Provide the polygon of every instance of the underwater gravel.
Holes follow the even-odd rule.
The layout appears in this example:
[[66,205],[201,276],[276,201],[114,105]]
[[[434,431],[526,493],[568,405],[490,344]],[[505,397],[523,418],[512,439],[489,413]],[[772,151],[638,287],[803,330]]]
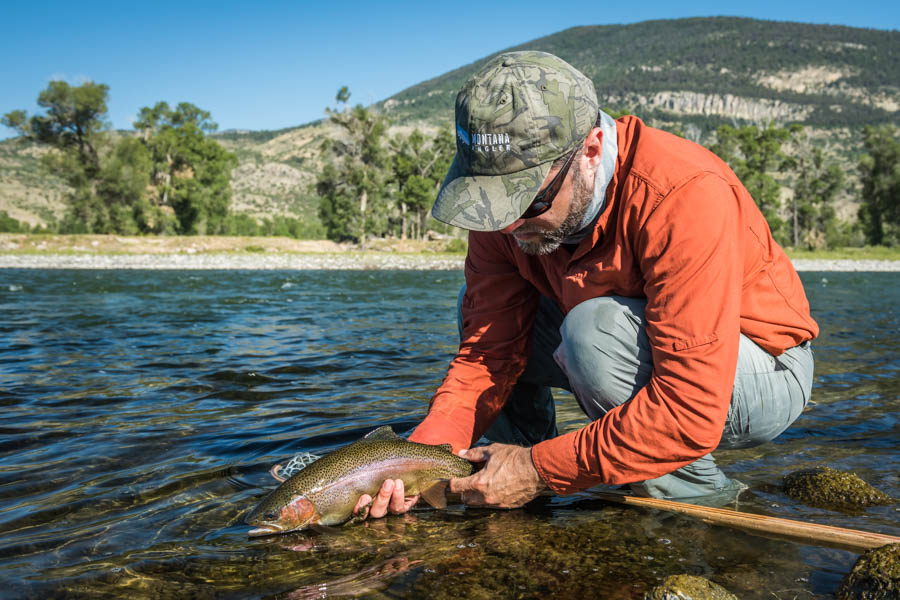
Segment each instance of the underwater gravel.
[[[399,255],[386,252],[353,255],[341,254],[203,254],[124,254],[114,255],[70,254],[0,254],[0,268],[57,269],[159,269],[182,270],[355,270],[363,269],[386,270],[454,270],[463,268],[464,257],[460,255],[420,254],[407,254]],[[797,259],[792,262],[798,271],[900,271],[900,261],[882,260],[825,260]]]

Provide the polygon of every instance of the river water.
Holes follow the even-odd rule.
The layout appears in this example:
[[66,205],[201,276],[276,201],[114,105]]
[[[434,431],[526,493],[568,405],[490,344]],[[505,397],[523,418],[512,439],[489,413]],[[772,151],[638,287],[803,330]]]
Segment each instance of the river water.
[[[428,401],[455,349],[455,301],[463,277],[459,271],[90,271],[0,270],[0,578],[3,598],[311,598],[356,596],[398,598],[637,598],[667,575],[685,573],[707,576],[742,598],[829,598],[857,557],[851,552],[761,537],[666,513],[605,504],[585,494],[539,501],[519,511],[491,511],[452,506],[446,511],[425,510],[329,532],[248,539],[244,516],[273,484],[268,467],[303,450],[323,454],[383,424],[405,433],[425,415]],[[893,497],[900,497],[900,343],[900,273],[802,273],[802,278],[823,335],[813,344],[818,362],[812,403],[796,423],[774,442],[760,448],[716,453],[725,472],[749,485],[738,507],[744,511],[900,535],[898,505],[874,508],[851,514],[807,507],[788,499],[780,489],[782,475],[820,463],[854,472]],[[576,428],[585,422],[570,394],[559,394],[561,431]]]

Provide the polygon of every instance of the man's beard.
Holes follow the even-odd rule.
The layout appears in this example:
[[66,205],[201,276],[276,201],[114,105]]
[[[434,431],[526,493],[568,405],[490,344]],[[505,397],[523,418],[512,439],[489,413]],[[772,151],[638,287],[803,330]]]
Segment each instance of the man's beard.
[[578,232],[591,201],[592,195],[592,189],[585,185],[581,176],[579,165],[576,163],[575,168],[573,190],[569,209],[569,213],[561,225],[556,230],[546,231],[527,222],[515,230],[515,233],[537,233],[541,237],[536,241],[524,241],[514,236],[518,245],[523,252],[530,255],[545,255],[556,251],[566,238]]

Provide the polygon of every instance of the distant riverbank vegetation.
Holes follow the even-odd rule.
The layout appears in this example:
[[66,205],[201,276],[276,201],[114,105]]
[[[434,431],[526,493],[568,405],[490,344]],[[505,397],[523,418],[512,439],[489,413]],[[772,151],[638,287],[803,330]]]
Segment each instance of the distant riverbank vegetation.
[[[51,149],[42,159],[43,167],[68,184],[65,216],[34,229],[0,211],[0,231],[86,234],[279,236],[361,243],[380,238],[423,239],[433,230],[444,235],[453,231],[429,217],[430,206],[455,153],[455,138],[448,126],[428,135],[417,129],[390,135],[388,117],[372,108],[349,104],[350,92],[345,86],[336,95],[336,107],[325,112],[340,134],[322,142],[316,179],[310,190],[318,199],[318,220],[281,215],[260,218],[231,210],[231,174],[239,159],[208,135],[218,129],[210,113],[185,101],[172,108],[165,101],[141,109],[134,122],[135,132],[112,132],[106,122],[108,86],[89,82],[76,86],[53,80],[37,97],[44,114],[30,116],[18,109],[3,116],[1,123],[18,131],[23,140],[39,143]],[[900,142],[894,125],[866,126],[863,131],[864,149],[855,165],[860,180],[857,221],[840,220],[835,202],[847,186],[846,172],[809,139],[801,125],[720,125],[709,147],[735,170],[761,208],[777,240],[784,246],[800,249],[829,249],[870,245],[900,247]],[[786,181],[794,191],[786,202],[781,190]]]

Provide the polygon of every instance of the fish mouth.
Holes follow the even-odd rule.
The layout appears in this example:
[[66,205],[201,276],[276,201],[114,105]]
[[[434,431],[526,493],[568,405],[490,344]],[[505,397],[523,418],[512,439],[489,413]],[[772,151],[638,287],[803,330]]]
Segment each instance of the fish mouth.
[[271,524],[265,524],[253,529],[248,532],[248,537],[258,537],[278,534],[284,532],[283,528],[277,525]]

